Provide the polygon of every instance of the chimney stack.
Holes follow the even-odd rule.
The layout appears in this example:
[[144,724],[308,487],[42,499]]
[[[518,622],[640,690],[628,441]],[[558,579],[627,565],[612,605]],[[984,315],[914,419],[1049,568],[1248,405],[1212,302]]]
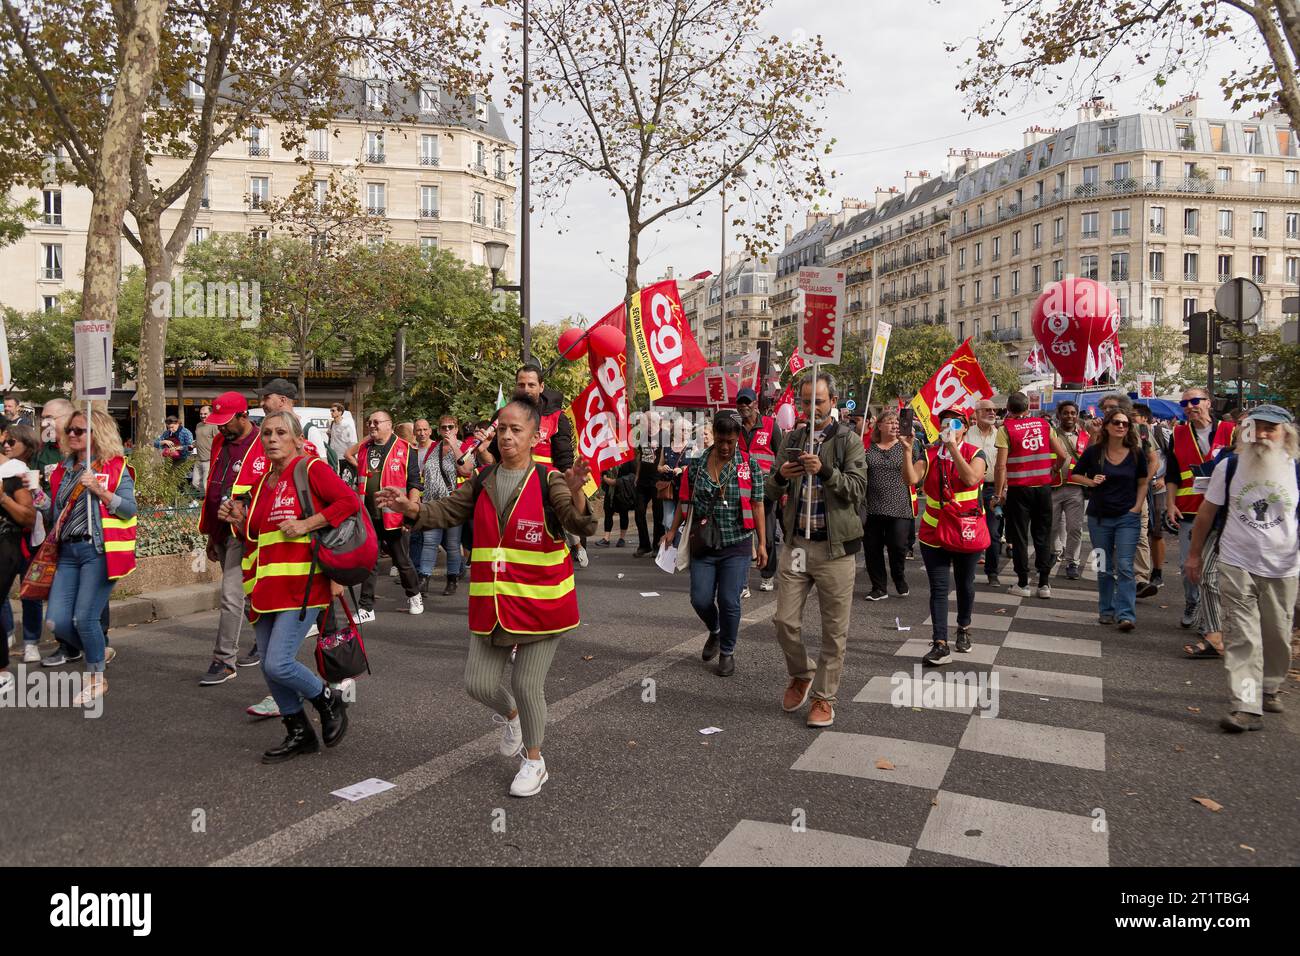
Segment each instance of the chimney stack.
[[904,195],[910,195],[915,188],[929,179],[929,172],[924,170],[914,173],[909,170],[905,172],[904,183]]
[[898,187],[892,187],[886,188],[877,187],[875,191],[875,208],[878,212],[883,205],[898,195]]
[[1119,116],[1112,104],[1106,102],[1103,96],[1096,96],[1081,104],[1078,109],[1078,123],[1111,119]]
[[785,228],[785,242],[788,246],[791,242],[793,237],[793,227],[791,223],[786,223]]

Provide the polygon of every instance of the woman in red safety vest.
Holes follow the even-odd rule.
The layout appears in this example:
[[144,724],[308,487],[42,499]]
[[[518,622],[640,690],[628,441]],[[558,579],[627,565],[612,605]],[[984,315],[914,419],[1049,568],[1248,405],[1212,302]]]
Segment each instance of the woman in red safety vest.
[[[988,463],[981,448],[965,440],[967,423],[961,412],[945,411],[939,442],[928,449],[924,470],[923,489],[926,501],[918,533],[929,582],[932,629],[932,648],[922,657],[926,665],[942,665],[951,660],[948,638],[949,574],[955,579],[957,595],[957,616],[956,651],[964,653],[971,649],[970,629],[975,595],[975,578],[978,560],[991,543],[981,496],[982,484]],[[913,436],[901,434],[900,440],[910,447]]]
[[[324,744],[330,748],[342,740],[348,724],[345,702],[327,683],[296,659],[300,645],[320,614],[343,589],[319,571],[312,576],[312,531],[328,526],[335,527],[362,507],[357,495],[324,460],[309,455],[307,480],[312,499],[312,517],[304,519],[293,478],[294,467],[305,454],[301,422],[291,410],[269,413],[260,424],[260,440],[269,467],[244,497],[224,501],[217,517],[239,528],[249,558],[248,607],[266,682],[288,732],[280,745],[263,753],[263,763],[277,763],[304,753],[319,753],[320,743],[303,706],[309,699],[320,715]],[[318,613],[301,614],[305,598],[307,607]]]
[[[81,650],[85,659],[86,682],[73,704],[84,707],[107,690],[104,669],[109,655],[101,619],[115,583],[135,569],[136,507],[133,471],[125,461],[123,445],[115,422],[106,412],[92,411],[90,436],[85,415],[78,411],[69,418],[58,441],[65,458],[54,468],[50,480],[50,499],[42,515],[49,533],[57,535],[59,546],[58,565],[48,598],[48,616],[60,644]],[[93,461],[87,470],[88,440]],[[85,494],[95,499],[87,506]]]
[[[445,499],[413,503],[399,488],[382,488],[375,497],[378,505],[404,515],[415,531],[473,523],[473,544],[469,594],[469,652],[464,676],[468,694],[494,711],[494,721],[504,726],[499,753],[523,758],[509,791],[515,797],[535,796],[549,777],[541,754],[546,714],[544,683],[559,642],[556,638],[580,624],[573,565],[563,532],[585,536],[596,532],[596,520],[588,507],[585,486],[591,474],[580,455],[571,469],[561,473],[533,460],[542,421],[537,405],[525,396],[517,396],[500,409],[495,427],[499,459]],[[516,645],[510,691],[502,686],[502,675]]]

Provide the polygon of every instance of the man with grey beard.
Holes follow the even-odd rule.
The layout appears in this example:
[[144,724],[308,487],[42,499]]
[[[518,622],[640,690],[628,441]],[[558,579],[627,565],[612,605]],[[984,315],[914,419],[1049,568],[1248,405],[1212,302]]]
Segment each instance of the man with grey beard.
[[1237,454],[1224,456],[1215,466],[1202,505],[1197,512],[1185,570],[1192,582],[1200,581],[1203,545],[1212,527],[1220,527],[1219,568],[1224,637],[1224,659],[1232,696],[1231,710],[1219,722],[1224,730],[1235,733],[1263,729],[1262,712],[1282,713],[1279,690],[1286,677],[1290,659],[1291,618],[1300,579],[1300,543],[1297,506],[1300,501],[1300,441],[1292,414],[1276,405],[1262,405],[1249,412],[1239,429]]

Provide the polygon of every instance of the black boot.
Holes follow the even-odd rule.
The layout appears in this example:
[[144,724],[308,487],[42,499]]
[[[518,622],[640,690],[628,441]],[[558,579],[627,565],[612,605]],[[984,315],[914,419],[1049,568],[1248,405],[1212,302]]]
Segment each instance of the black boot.
[[446,584],[443,593],[444,596],[451,595],[457,591],[459,575],[449,575],[446,580]]
[[326,747],[333,747],[341,741],[347,729],[347,705],[338,691],[326,683],[322,693],[311,700],[319,715],[322,727],[322,736]]
[[300,711],[293,714],[281,717],[288,734],[278,747],[267,750],[263,755],[262,762],[268,764],[281,762],[301,754],[314,754],[320,751],[320,743],[305,711]]

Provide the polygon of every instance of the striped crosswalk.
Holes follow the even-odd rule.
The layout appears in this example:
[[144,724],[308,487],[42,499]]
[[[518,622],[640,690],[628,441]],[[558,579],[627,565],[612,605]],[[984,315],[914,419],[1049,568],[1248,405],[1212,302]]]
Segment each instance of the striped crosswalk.
[[[1103,679],[1087,672],[1103,654],[1101,641],[1083,636],[1096,624],[1096,592],[1083,580],[1067,588],[1062,578],[1054,582],[1052,600],[1020,597],[980,586],[972,619],[974,645],[969,654],[954,654],[951,666],[922,670],[918,662],[929,646],[929,617],[912,634],[902,631],[892,657],[902,665],[895,674],[874,676],[852,697],[841,692],[839,707],[905,707],[918,712],[905,738],[828,730],[818,733],[790,767],[791,772],[845,777],[844,787],[885,785],[909,794],[930,793],[930,808],[919,831],[880,835],[886,842],[804,828],[796,824],[742,819],[709,855],[704,865],[908,865],[916,851],[998,865],[1103,866],[1109,864],[1109,837],[1102,809],[1082,806],[1037,806],[996,799],[970,782],[982,776],[965,773],[959,786],[951,772],[958,762],[983,759],[1052,766],[1057,773],[1095,775],[1107,772],[1106,734],[1070,726],[1071,707],[1104,702]],[[1043,661],[1034,668],[998,663],[1002,650],[1034,652],[1011,659]],[[999,715],[999,701],[1026,700],[1014,719]],[[950,595],[949,627],[956,627],[955,595]],[[955,723],[950,714],[969,715]]]

